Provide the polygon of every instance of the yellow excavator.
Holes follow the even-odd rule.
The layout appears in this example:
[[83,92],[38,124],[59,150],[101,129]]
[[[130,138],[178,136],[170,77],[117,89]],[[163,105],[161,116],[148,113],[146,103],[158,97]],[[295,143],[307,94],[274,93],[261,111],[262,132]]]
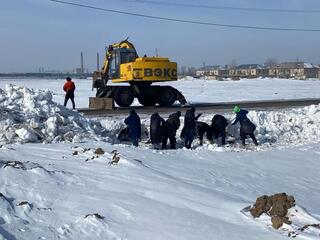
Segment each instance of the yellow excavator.
[[[168,58],[156,57],[139,57],[133,44],[126,40],[110,45],[106,50],[106,54],[103,66],[100,71],[95,71],[93,75],[93,88],[97,88],[96,97],[102,98],[106,97],[113,98],[116,104],[121,107],[127,107],[131,105],[136,97],[141,105],[148,106],[153,106],[157,104],[161,106],[171,106],[175,101],[179,101],[183,106],[186,102],[185,97],[176,89],[170,86],[163,86],[151,85],[155,82],[177,81],[177,63],[173,62],[170,62]],[[114,83],[129,83],[129,85],[108,85],[109,79]]]

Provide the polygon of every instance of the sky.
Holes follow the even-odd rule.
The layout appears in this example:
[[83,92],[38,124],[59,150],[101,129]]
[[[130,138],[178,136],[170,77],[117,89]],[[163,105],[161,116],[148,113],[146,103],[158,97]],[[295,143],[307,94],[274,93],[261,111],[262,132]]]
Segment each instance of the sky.
[[[0,15],[0,72],[24,72],[37,71],[41,67],[50,70],[70,70],[80,66],[80,51],[84,54],[85,67],[94,71],[96,64],[96,53],[100,52],[101,62],[105,51],[105,46],[122,40],[128,37],[135,45],[139,55],[154,56],[157,48],[159,56],[169,57],[171,61],[176,61],[179,66],[190,66],[199,67],[203,65],[219,65],[230,64],[234,59],[238,63],[263,63],[268,57],[273,57],[279,61],[294,61],[298,59],[308,62],[320,63],[319,45],[320,41],[320,32],[293,32],[238,29],[180,23],[123,15],[64,5],[45,0],[1,0]],[[231,11],[206,8],[197,8],[162,5],[121,0],[67,0],[72,2],[123,11],[165,17],[225,24],[251,25],[267,27],[300,28],[307,28],[320,29],[320,13],[290,13],[268,12]],[[157,0],[175,3],[237,7],[293,9],[305,9],[320,10],[320,1],[316,0],[205,0],[194,1],[190,0]]]

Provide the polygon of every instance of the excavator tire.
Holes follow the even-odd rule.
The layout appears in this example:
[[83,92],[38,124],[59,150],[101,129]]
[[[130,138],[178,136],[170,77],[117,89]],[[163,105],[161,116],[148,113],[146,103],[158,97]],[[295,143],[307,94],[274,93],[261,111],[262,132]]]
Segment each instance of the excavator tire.
[[158,102],[160,106],[171,106],[177,99],[176,93],[176,89],[175,89],[171,87],[164,87],[164,88],[161,93],[159,98]]
[[138,97],[138,99],[139,103],[144,106],[155,106],[157,102],[157,99],[155,95],[147,94],[145,94]]
[[117,105],[119,105],[121,107],[128,107],[132,104],[134,100],[134,96],[130,88],[118,88],[115,92],[113,97]]

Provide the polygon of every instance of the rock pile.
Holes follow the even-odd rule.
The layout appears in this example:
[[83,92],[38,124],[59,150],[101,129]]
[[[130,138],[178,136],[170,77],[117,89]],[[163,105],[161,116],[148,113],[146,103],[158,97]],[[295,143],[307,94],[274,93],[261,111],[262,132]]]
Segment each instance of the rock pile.
[[289,196],[285,193],[279,193],[274,195],[270,196],[265,195],[258,198],[257,199],[254,205],[250,210],[251,215],[255,218],[259,217],[264,213],[270,216],[271,218],[272,225],[275,229],[279,229],[283,224],[283,223],[290,224],[292,224],[287,215],[289,209],[295,206],[295,200],[293,196]]

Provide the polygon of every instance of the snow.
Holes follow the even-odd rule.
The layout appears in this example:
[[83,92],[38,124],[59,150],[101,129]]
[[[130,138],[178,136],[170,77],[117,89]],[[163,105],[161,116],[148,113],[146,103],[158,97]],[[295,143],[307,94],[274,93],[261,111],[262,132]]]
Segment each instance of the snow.
[[[262,152],[214,152],[206,150],[194,151],[181,149],[174,151],[155,151],[143,148],[138,149],[126,146],[92,142],[79,145],[58,143],[53,145],[28,144],[3,147],[0,153],[1,161],[21,160],[26,170],[10,167],[0,168],[0,190],[10,202],[0,203],[1,217],[0,234],[5,235],[3,229],[19,239],[190,239],[285,239],[282,235],[270,227],[242,214],[241,210],[254,202],[256,197],[265,194],[284,192],[294,196],[299,206],[305,207],[313,216],[315,223],[319,223],[320,211],[318,190],[320,181],[319,171],[320,167],[319,157],[320,151],[318,144],[283,150],[273,150]],[[113,149],[120,151],[120,160],[118,165],[108,166]],[[93,149],[101,147],[106,151],[104,155],[91,159],[95,155]],[[32,207],[27,209],[17,206],[22,201],[27,201]],[[100,214],[104,219],[94,217],[84,218],[87,214]],[[312,235],[305,239],[318,239],[319,235]],[[79,155],[71,155],[77,148]],[[82,151],[78,148],[85,149],[91,148],[91,150]]]
[[[320,131],[320,104],[297,109],[287,109],[279,111],[250,111],[249,117],[257,126],[256,135],[261,145],[257,147],[250,145],[244,149],[238,143],[224,147],[206,142],[202,147],[195,141],[193,150],[182,149],[182,140],[178,141],[178,150],[152,150],[145,135],[139,148],[115,141],[113,137],[123,126],[124,116],[99,119],[89,119],[56,103],[55,100],[62,100],[60,87],[50,92],[45,89],[56,84],[53,80],[30,80],[18,80],[9,82],[30,87],[1,86],[0,95],[0,131],[2,144],[0,150],[0,239],[126,239],[130,240],[141,239],[246,239],[288,239],[288,231],[297,231],[296,239],[319,239],[320,233],[316,227],[311,227],[302,232],[296,229],[307,224],[320,224],[319,190],[320,186]],[[285,98],[319,97],[320,81],[303,81],[264,79],[218,82],[187,79],[187,85],[181,82],[173,83],[180,85],[194,102],[223,101],[231,100],[251,100],[268,97]],[[288,213],[293,216],[293,225],[274,230],[267,215],[260,219],[253,219],[250,215],[244,214],[242,210],[255,202],[256,198],[262,195],[271,195],[282,191],[295,197],[297,206]],[[119,164],[109,165],[115,149],[120,153]],[[209,123],[214,114],[205,113],[199,120]],[[78,96],[78,103],[87,101],[88,92]],[[145,129],[149,124],[149,116],[141,116]],[[105,154],[95,154],[96,148],[102,148]],[[84,89],[86,79],[82,84],[78,84],[77,90]],[[229,120],[233,117],[231,113],[223,113]],[[229,129],[230,133],[236,133],[237,126]],[[41,129],[41,141],[36,129]],[[28,89],[33,85],[41,90]],[[278,94],[269,96],[275,90]]]
[[[227,81],[207,80],[195,79],[187,77],[178,81],[161,83],[164,85],[170,85],[176,88],[183,93],[187,100],[192,103],[221,102],[252,100],[264,100],[283,99],[320,98],[320,80],[300,80],[263,78],[253,79],[242,79],[238,81]],[[0,79],[0,88],[4,88],[6,84],[15,84],[31,88],[44,90],[49,89],[52,93],[54,101],[62,104],[64,100],[64,94],[62,87],[65,82],[65,79]],[[92,90],[92,81],[88,79],[74,79],[76,86],[75,99],[77,108],[84,108],[89,106],[89,97],[94,97],[96,93]],[[140,103],[135,101],[136,105]],[[71,102],[69,102],[69,107],[71,106]]]
[[230,81],[205,80],[199,79],[188,78],[180,80],[180,81],[169,83],[183,93],[188,101],[192,103],[202,103],[238,101],[261,100],[288,99],[315,98],[320,98],[320,80],[307,80],[305,81],[299,80],[268,78],[246,79],[242,79],[238,81],[228,80]]
[[77,112],[72,111],[54,102],[51,93],[47,90],[33,90],[28,88],[11,85],[6,85],[5,89],[0,89],[0,109],[1,113],[0,120],[0,143],[31,142],[41,142],[80,141],[84,138],[101,139],[107,136],[107,130],[102,127],[100,122],[88,119]]

